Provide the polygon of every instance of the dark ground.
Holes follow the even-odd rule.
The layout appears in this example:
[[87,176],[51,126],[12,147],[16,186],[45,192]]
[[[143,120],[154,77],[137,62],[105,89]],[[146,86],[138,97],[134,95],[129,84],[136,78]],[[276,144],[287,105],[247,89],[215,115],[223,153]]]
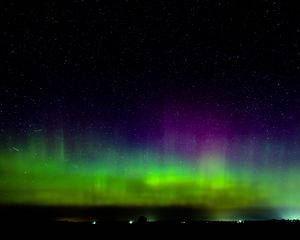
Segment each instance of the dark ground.
[[[271,209],[258,208],[254,209],[242,209],[236,210],[218,211],[201,208],[176,206],[168,207],[72,207],[38,206],[0,206],[0,210],[1,222],[14,223],[26,223],[30,222],[35,223],[54,223],[61,224],[65,223],[76,224],[88,224],[97,223],[94,225],[109,224],[127,225],[142,224],[152,225],[165,224],[185,225],[210,224],[227,225],[246,224],[246,225],[258,223],[259,224],[298,224],[300,221],[286,221],[281,219],[278,213]],[[217,216],[224,216],[221,218]]]
[[[272,213],[272,211],[260,209],[244,211],[243,214],[247,213],[249,218],[261,216],[261,220],[225,221],[194,220],[196,209],[188,208],[180,208],[176,207],[164,208],[95,208],[55,207],[1,206],[0,211],[1,220],[0,223],[2,235],[7,236],[17,235],[24,238],[25,236],[52,239],[61,238],[65,236],[72,239],[90,239],[89,235],[95,239],[110,239],[116,237],[123,239],[131,239],[135,237],[146,239],[151,239],[165,237],[169,240],[171,237],[187,239],[191,237],[196,239],[219,238],[231,239],[234,237],[250,239],[253,238],[272,237],[276,238],[289,235],[296,236],[300,227],[300,221],[295,221],[268,219],[269,220],[262,219],[264,215]],[[201,210],[198,209],[198,214],[201,213],[204,218],[209,215],[209,211]],[[152,219],[154,211],[158,219]],[[137,215],[144,212],[146,216]]]

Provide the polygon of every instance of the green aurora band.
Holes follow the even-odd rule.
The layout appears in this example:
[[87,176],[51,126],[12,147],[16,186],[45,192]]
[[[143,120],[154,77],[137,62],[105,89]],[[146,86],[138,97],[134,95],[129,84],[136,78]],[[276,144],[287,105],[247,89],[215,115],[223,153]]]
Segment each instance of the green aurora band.
[[300,192],[297,184],[300,180],[300,166],[294,166],[281,168],[265,165],[258,168],[251,161],[238,163],[230,160],[224,154],[211,152],[201,155],[198,159],[191,161],[181,154],[163,153],[153,150],[127,148],[112,144],[102,142],[89,147],[79,147],[68,149],[62,137],[57,138],[50,143],[46,137],[39,137],[33,137],[19,148],[14,147],[7,150],[1,150],[0,157],[0,190],[1,194],[0,203],[4,205],[73,206],[160,206],[179,206],[202,207],[209,209],[239,209],[264,207],[278,209],[299,209],[300,203]]

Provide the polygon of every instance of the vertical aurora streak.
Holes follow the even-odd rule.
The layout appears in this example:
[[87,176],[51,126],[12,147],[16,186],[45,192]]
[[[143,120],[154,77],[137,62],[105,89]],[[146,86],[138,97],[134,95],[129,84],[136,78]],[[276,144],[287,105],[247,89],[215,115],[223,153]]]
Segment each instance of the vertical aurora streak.
[[239,139],[240,141],[226,140],[226,136],[215,135],[207,129],[206,134],[175,128],[175,134],[170,134],[171,130],[164,133],[164,145],[152,144],[152,148],[145,146],[134,147],[127,145],[117,144],[87,136],[77,138],[77,144],[71,144],[64,138],[62,133],[46,136],[40,133],[28,138],[17,151],[12,148],[0,152],[0,176],[1,204],[61,206],[149,206],[153,207],[178,206],[199,207],[218,211],[260,208],[271,208],[279,211],[287,209],[300,209],[300,193],[296,185],[300,180],[300,165],[281,164],[288,157],[290,161],[298,159],[300,155],[300,149],[297,145],[293,146],[285,144],[267,142],[262,140],[250,141]]

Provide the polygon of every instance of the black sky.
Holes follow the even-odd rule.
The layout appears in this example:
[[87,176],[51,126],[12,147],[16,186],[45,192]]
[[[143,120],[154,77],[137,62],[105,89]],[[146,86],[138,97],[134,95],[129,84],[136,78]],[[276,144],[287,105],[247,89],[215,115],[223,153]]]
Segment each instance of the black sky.
[[[10,1],[1,4],[1,44],[0,129],[2,134],[6,135],[12,131],[21,134],[32,129],[47,128],[53,129],[68,126],[69,130],[92,130],[103,129],[107,132],[111,132],[115,129],[130,128],[138,132],[146,128],[150,129],[158,123],[162,114],[160,106],[165,103],[177,105],[181,102],[191,102],[197,106],[211,104],[227,114],[237,128],[244,129],[249,125],[259,122],[259,132],[277,134],[284,138],[291,136],[300,136],[300,87],[299,83],[300,71],[300,23],[298,8],[290,1],[151,1]],[[152,111],[151,118],[146,114]]]

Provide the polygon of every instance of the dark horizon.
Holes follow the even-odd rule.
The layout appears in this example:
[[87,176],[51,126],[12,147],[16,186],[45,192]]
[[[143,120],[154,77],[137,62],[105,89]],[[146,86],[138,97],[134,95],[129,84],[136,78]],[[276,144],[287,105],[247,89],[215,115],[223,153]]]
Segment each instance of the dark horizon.
[[[114,206],[90,207],[54,206],[11,206],[6,205],[4,206],[0,206],[1,217],[2,221],[8,219],[18,219],[18,221],[34,221],[69,222],[88,222],[97,221],[98,223],[113,222],[133,222],[138,220],[142,216],[146,217],[148,222],[203,222],[207,221],[214,222],[235,222],[258,221],[283,220],[281,216],[273,209],[255,208],[257,209],[225,209],[217,211],[199,207],[174,206],[142,207],[130,206],[126,207]],[[294,219],[284,219],[284,220],[296,220]],[[222,213],[222,217],[220,217],[220,213]]]

